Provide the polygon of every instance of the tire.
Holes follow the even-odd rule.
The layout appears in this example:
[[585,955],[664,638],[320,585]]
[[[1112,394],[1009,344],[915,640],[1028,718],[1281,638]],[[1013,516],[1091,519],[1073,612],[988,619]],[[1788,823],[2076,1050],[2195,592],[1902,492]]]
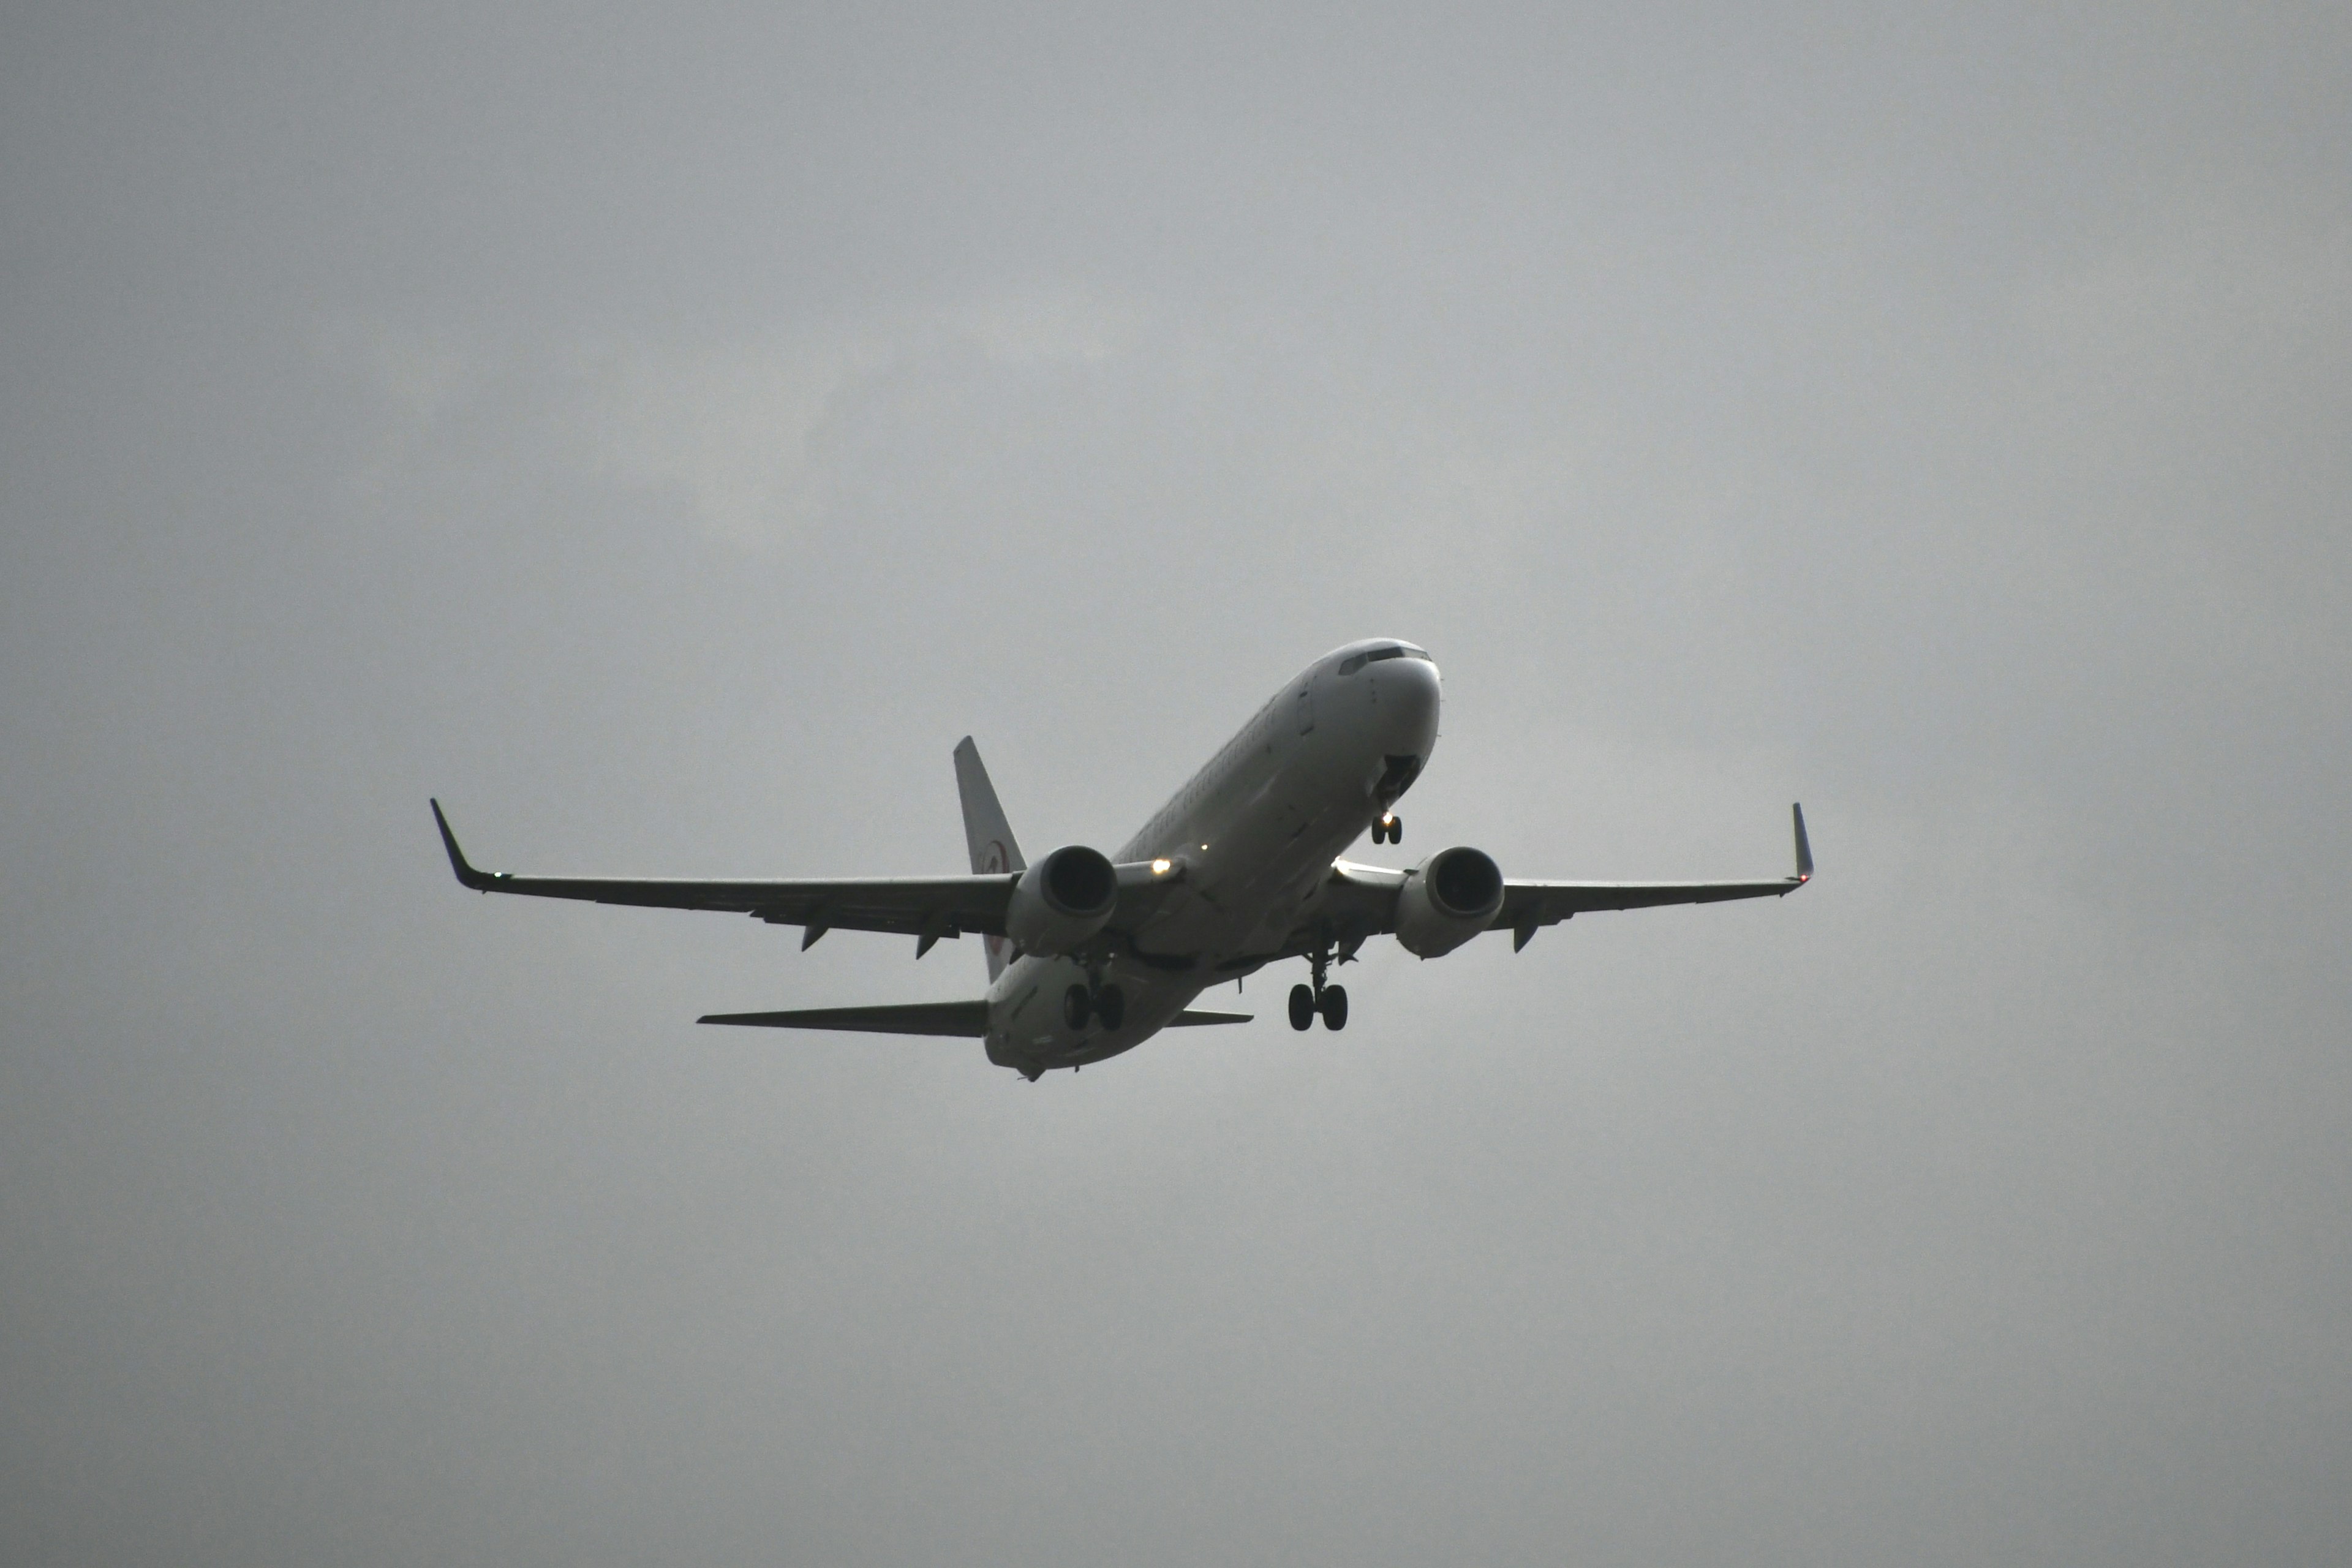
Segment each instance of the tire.
[[1096,1016],[1105,1029],[1114,1031],[1121,1027],[1124,1013],[1124,994],[1117,985],[1105,985],[1093,1000]]
[[1402,845],[1402,823],[1401,817],[1392,817],[1388,826],[1388,842],[1393,845]]
[[1087,1024],[1090,1009],[1089,1000],[1086,987],[1073,984],[1065,994],[1063,1010],[1066,1024],[1071,1030],[1083,1030]]
[[1289,995],[1288,1007],[1290,1022],[1295,1030],[1304,1031],[1311,1027],[1316,1016],[1317,1007],[1314,993],[1308,985],[1301,984],[1294,986]]
[[1328,1029],[1336,1032],[1344,1028],[1348,1016],[1348,997],[1343,986],[1332,984],[1325,987],[1319,1008],[1322,1018]]

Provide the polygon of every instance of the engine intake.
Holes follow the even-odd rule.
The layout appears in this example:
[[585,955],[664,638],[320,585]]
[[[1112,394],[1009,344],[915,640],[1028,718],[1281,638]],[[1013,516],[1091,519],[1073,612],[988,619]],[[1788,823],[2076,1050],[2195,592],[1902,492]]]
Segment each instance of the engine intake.
[[1422,958],[1433,958],[1451,952],[1487,929],[1500,910],[1505,890],[1503,875],[1492,858],[1473,847],[1458,847],[1443,851],[1409,874],[1398,898],[1395,934],[1402,947]]
[[1082,845],[1057,849],[1026,869],[1016,884],[1007,910],[1006,933],[1024,952],[1047,954],[1066,953],[1097,934],[1107,924],[1118,905],[1117,873],[1108,857]]

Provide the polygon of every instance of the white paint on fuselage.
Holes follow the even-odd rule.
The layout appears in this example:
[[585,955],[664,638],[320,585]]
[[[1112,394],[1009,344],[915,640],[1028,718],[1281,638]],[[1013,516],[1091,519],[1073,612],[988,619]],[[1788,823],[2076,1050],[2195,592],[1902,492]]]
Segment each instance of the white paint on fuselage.
[[1029,1072],[1095,1062],[1130,1049],[1163,1027],[1205,989],[1245,973],[1252,961],[1276,953],[1325,881],[1333,861],[1393,803],[1378,793],[1393,757],[1426,764],[1437,738],[1442,689],[1437,668],[1424,655],[1366,662],[1342,675],[1352,656],[1410,644],[1381,638],[1350,644],[1318,659],[1282,689],[1112,858],[1124,864],[1165,857],[1183,863],[1182,880],[1098,975],[1125,994],[1121,1027],[1069,1029],[1062,1015],[1065,992],[1091,979],[1084,965],[1071,959],[1027,955],[1007,966],[990,989],[990,1060]]

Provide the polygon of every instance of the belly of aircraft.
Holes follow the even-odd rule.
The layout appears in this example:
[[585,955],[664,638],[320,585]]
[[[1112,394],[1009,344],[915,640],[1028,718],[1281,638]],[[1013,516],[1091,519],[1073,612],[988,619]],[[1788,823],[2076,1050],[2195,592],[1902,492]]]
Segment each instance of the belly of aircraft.
[[1162,1029],[1196,997],[1213,975],[1160,972],[1130,963],[1114,962],[1104,973],[1105,982],[1119,986],[1126,1002],[1120,1027],[1107,1030],[1097,1020],[1073,1030],[1064,1018],[1064,998],[1070,986],[1088,984],[1085,966],[1067,959],[1030,959],[1007,973],[1013,982],[992,1005],[988,1052],[991,1061],[1025,1070],[1085,1065],[1124,1053]]
[[1139,855],[1181,857],[1187,871],[1156,913],[1131,935],[1133,951],[1117,953],[1097,978],[1120,988],[1126,1006],[1119,1028],[1105,1030],[1096,1019],[1074,1030],[1063,1014],[1068,989],[1091,983],[1084,965],[1068,959],[1030,958],[1015,965],[992,1002],[990,1058],[1028,1071],[1092,1063],[1122,1053],[1162,1029],[1204,990],[1231,979],[1236,969],[1281,952],[1337,857],[1362,832],[1376,795],[1387,739],[1364,725],[1327,721],[1314,736],[1302,736],[1263,770],[1244,766],[1161,843],[1139,841],[1129,847]]
[[1322,780],[1285,778],[1244,803],[1223,822],[1197,829],[1195,841],[1175,848],[1188,859],[1187,878],[1157,915],[1135,934],[1137,947],[1166,960],[1196,959],[1205,967],[1278,949],[1301,903],[1321,882],[1333,860],[1361,831],[1365,802],[1352,791],[1316,787]]

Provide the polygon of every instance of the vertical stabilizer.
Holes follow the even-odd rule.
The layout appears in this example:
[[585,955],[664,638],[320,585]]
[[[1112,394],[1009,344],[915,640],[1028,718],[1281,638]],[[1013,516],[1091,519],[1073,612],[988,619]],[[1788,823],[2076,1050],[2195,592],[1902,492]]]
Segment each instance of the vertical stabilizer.
[[[1025,869],[1025,863],[972,739],[967,735],[954,750],[954,763],[972,871],[976,874],[1016,872]],[[982,939],[992,983],[1005,966],[1010,947],[1003,937],[992,936]]]

